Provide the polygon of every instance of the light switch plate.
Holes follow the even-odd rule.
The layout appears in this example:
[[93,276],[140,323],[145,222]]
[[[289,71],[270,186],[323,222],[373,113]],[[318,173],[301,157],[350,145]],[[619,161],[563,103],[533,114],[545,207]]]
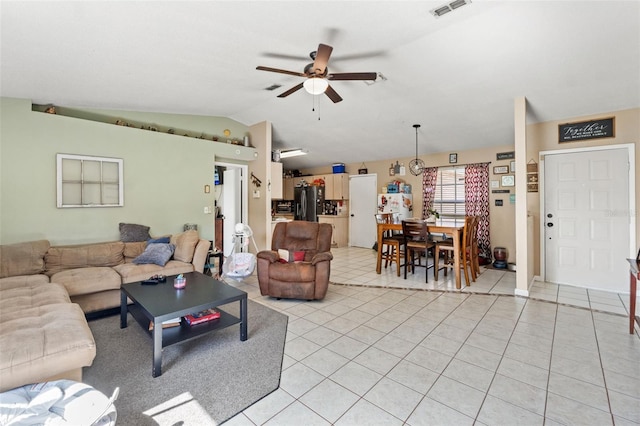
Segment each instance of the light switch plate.
[[254,190],[253,193],[253,198],[260,198],[260,191],[258,190]]

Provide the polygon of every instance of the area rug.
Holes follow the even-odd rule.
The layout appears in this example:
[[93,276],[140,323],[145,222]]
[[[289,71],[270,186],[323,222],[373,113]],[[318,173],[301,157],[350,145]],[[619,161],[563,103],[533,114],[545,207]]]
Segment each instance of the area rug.
[[[156,378],[151,376],[152,358],[152,339],[129,314],[127,328],[120,329],[118,315],[88,322],[97,344],[97,355],[91,367],[84,369],[83,381],[110,396],[117,386],[120,391],[116,405],[119,425],[218,425],[278,388],[280,379],[288,317],[249,299],[248,304],[248,340],[240,341],[239,324],[163,349],[162,375]],[[238,316],[239,302],[220,307],[227,312]]]

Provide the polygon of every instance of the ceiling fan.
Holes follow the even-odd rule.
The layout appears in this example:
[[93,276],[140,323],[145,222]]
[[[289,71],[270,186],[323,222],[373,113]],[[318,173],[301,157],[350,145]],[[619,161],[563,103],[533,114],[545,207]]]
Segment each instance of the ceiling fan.
[[319,94],[324,93],[335,103],[342,101],[342,97],[330,86],[327,80],[331,81],[350,80],[370,80],[375,81],[377,77],[377,72],[337,73],[329,73],[327,65],[333,49],[330,45],[319,44],[317,50],[310,53],[309,55],[314,62],[310,63],[306,65],[303,72],[298,72],[268,67],[259,66],[255,69],[266,71],[298,76],[307,78],[305,81],[278,95],[278,97],[283,98],[299,90],[304,87],[306,91],[312,94]]

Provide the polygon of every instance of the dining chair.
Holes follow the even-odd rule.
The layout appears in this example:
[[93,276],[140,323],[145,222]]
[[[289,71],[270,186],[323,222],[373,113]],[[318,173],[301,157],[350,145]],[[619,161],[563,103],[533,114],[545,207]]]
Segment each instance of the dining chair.
[[[386,231],[381,242],[377,242],[381,245],[382,258],[385,262],[385,269],[394,262],[396,262],[397,276],[400,276],[401,260],[404,256],[404,252],[402,250],[403,239],[402,234],[394,233],[391,231]],[[393,213],[379,213],[374,215],[378,224],[385,223],[394,223],[395,218]]]
[[480,274],[479,253],[478,242],[478,238],[477,234],[479,223],[479,216],[473,216],[474,220],[471,232],[471,261],[472,269],[476,278]]
[[[459,250],[458,253],[454,253],[454,248],[453,239],[446,239],[436,242],[435,260],[438,265],[441,252],[444,257],[443,266],[445,267],[443,275],[447,276],[447,270],[455,268],[454,256],[458,256],[460,261],[460,267],[464,273],[466,285],[471,285],[470,276],[474,283],[476,279],[476,270],[473,266],[472,258],[473,254],[473,249],[472,238],[475,216],[466,216],[463,231],[460,236]],[[435,279],[438,280],[438,267],[434,272]]]
[[[426,222],[423,220],[402,220],[403,238],[403,243],[405,255],[404,274],[404,278],[407,279],[407,270],[409,266],[414,274],[416,266],[422,266],[420,259],[423,253],[425,256],[425,282],[428,282],[428,270],[436,265],[435,263],[429,264],[429,252],[434,250],[436,245],[431,239],[428,231]],[[418,255],[418,264],[416,265],[414,257],[417,251]]]

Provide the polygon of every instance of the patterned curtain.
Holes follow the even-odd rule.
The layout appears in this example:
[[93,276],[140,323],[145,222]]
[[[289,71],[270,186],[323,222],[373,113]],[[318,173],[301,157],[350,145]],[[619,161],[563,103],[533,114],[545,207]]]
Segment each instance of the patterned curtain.
[[470,216],[479,216],[478,231],[478,244],[479,256],[491,259],[492,257],[491,251],[489,221],[489,163],[479,163],[475,164],[467,164],[465,170],[465,194],[466,200],[465,204],[466,214]]
[[437,180],[438,167],[430,167],[424,169],[423,174],[423,200],[422,219],[426,219],[426,212],[428,209],[433,207],[433,203],[435,192],[435,188]]

